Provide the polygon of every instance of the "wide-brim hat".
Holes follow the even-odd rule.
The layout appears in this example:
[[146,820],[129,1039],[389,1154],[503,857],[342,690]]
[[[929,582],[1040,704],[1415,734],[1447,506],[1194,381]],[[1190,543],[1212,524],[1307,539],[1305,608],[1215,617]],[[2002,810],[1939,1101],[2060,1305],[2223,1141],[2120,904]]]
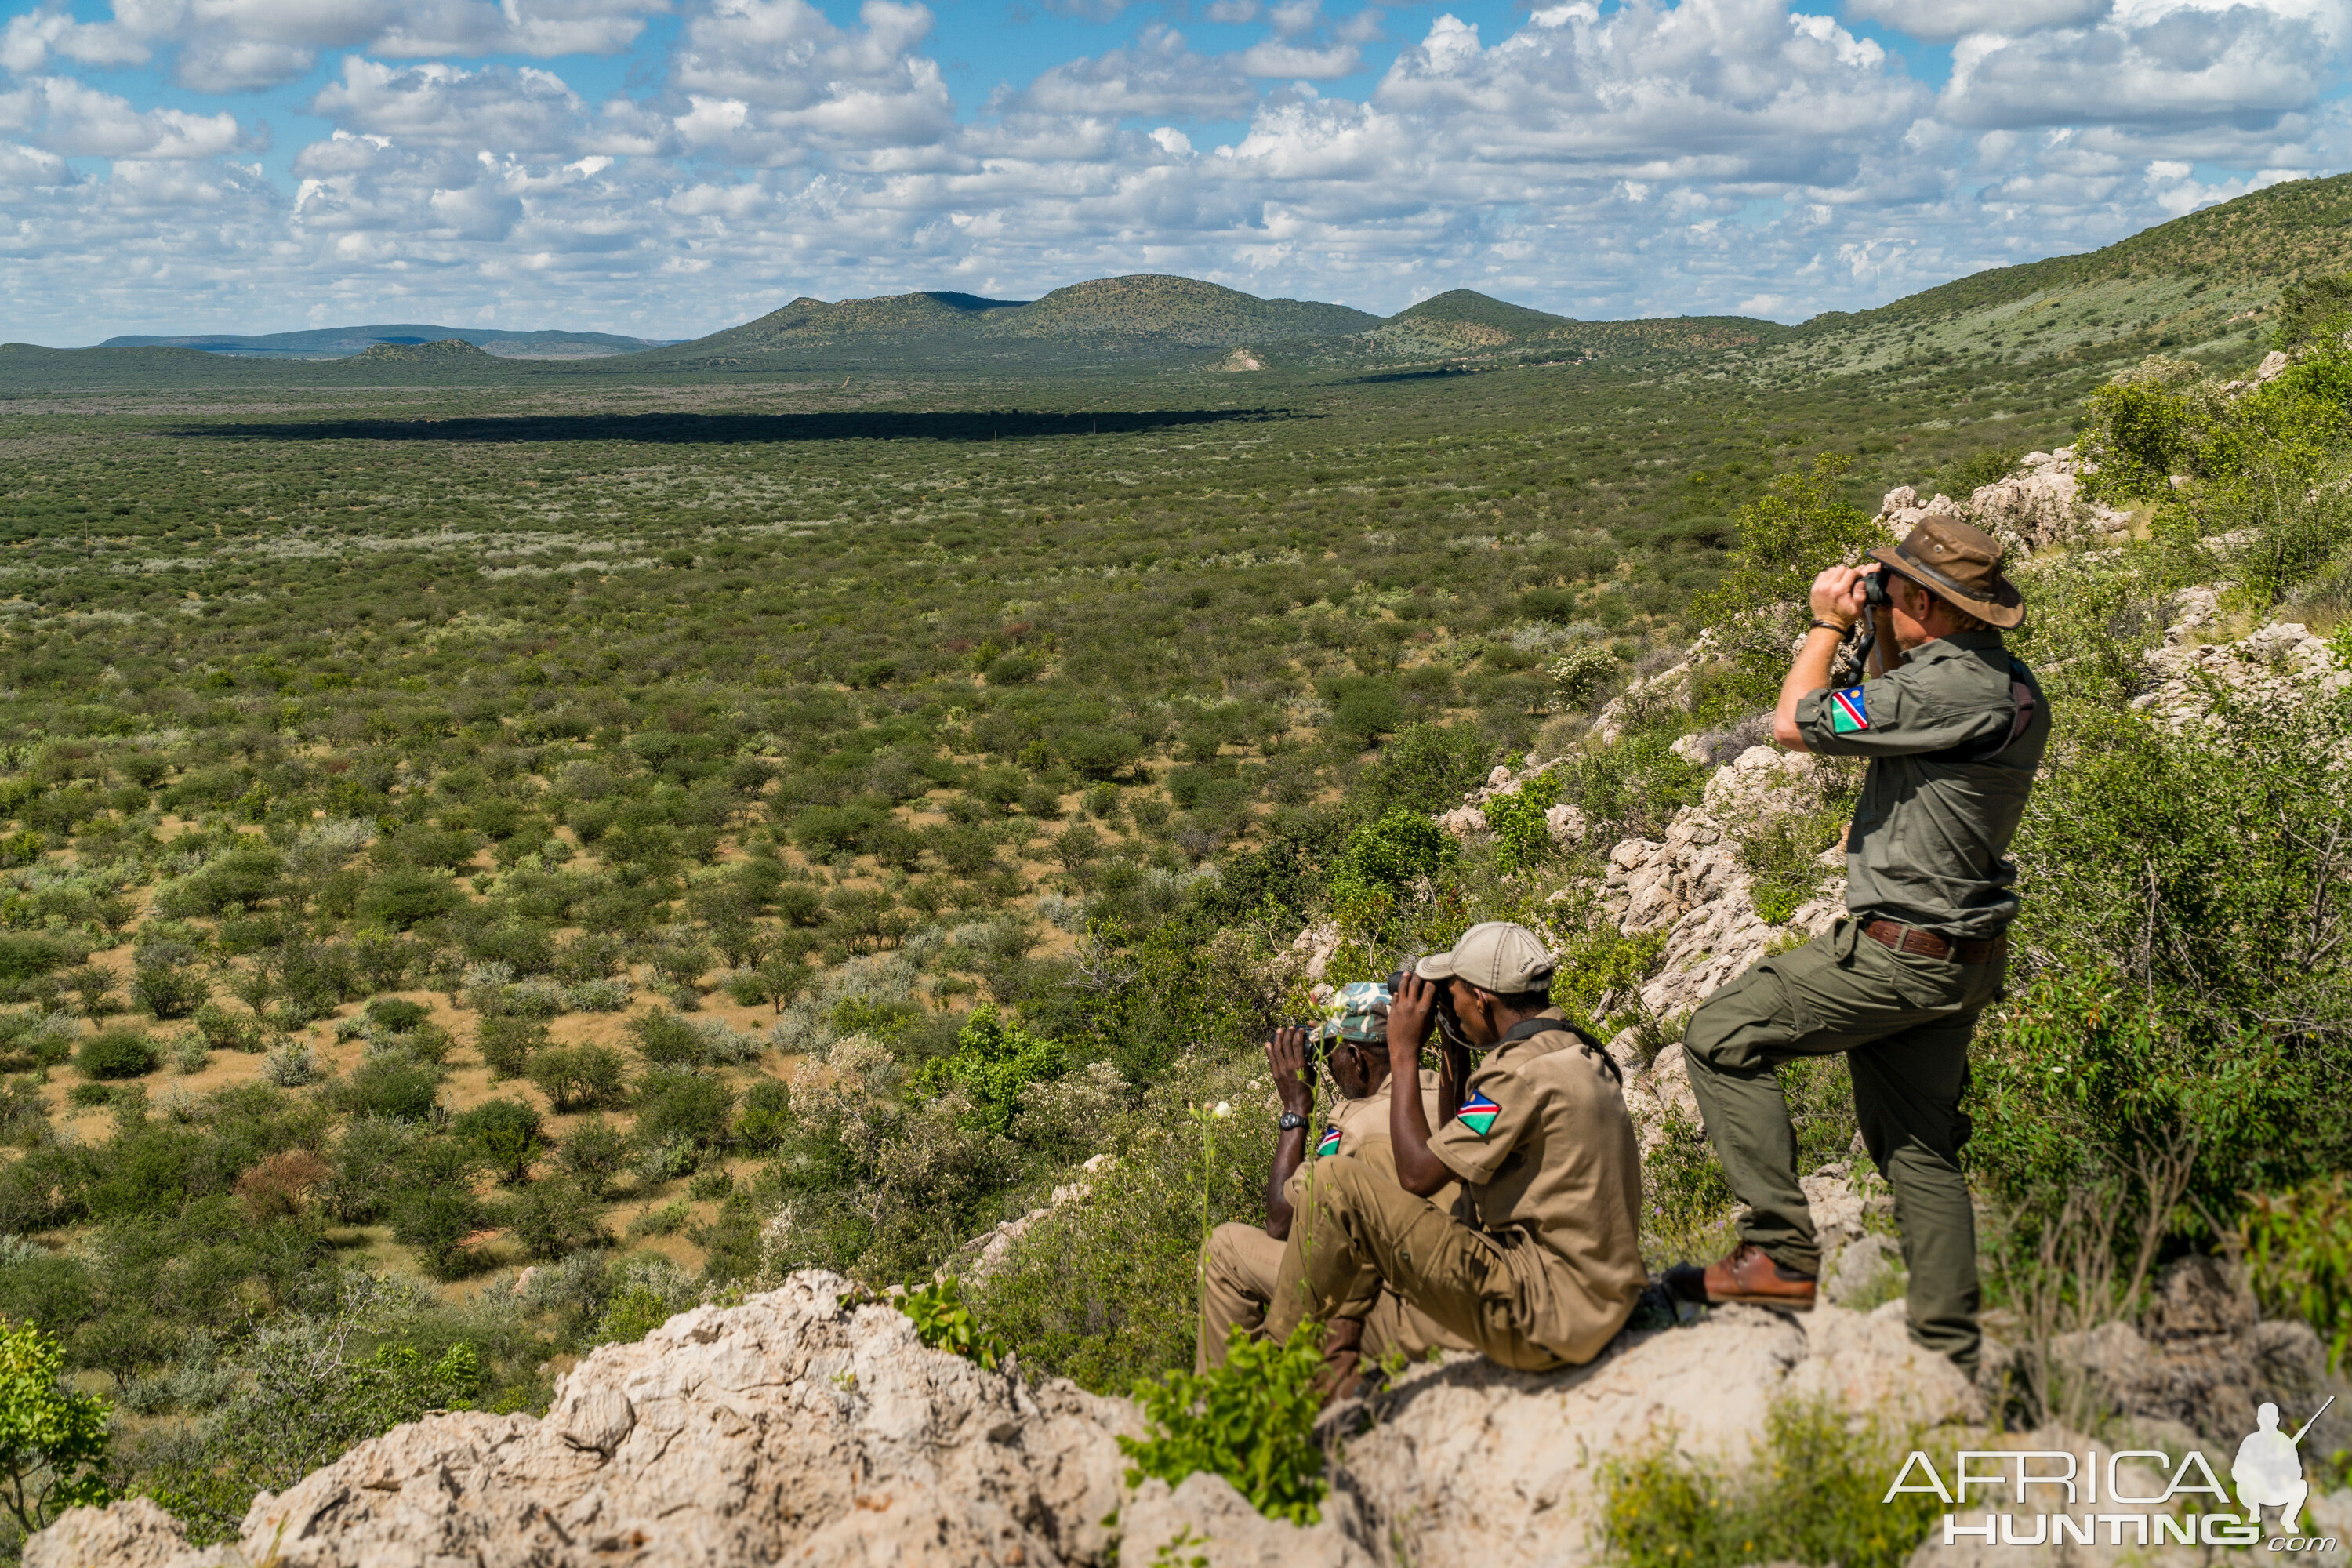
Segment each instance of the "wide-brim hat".
[[1979,529],[1949,516],[1932,514],[1917,523],[1897,547],[1871,549],[1869,557],[1990,626],[2007,630],[2018,626],[2025,616],[2021,594],[2002,573],[2004,552],[1998,542]]

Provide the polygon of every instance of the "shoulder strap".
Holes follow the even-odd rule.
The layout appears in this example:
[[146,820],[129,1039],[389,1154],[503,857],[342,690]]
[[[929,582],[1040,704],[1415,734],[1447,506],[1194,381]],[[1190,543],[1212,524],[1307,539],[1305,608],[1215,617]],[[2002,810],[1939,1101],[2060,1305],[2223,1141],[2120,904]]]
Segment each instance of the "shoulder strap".
[[2037,700],[2027,679],[2030,672],[2021,661],[2012,655],[2009,659],[2013,721],[2006,732],[1986,742],[1958,745],[1923,755],[1921,760],[1939,763],[1988,763],[2007,752],[2029,730],[2037,710]]
[[1622,1089],[1623,1080],[1622,1069],[1601,1044],[1584,1029],[1564,1019],[1537,1017],[1524,1020],[1505,1034],[1494,1048],[1554,1031],[1569,1034],[1578,1040],[1582,1048],[1595,1056]]

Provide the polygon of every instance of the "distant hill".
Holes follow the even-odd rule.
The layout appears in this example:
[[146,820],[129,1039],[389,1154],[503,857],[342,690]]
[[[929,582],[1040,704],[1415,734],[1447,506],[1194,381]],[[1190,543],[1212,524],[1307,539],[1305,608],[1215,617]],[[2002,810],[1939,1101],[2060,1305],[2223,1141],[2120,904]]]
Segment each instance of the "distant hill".
[[1137,275],[1075,283],[1033,301],[997,300],[962,294],[927,292],[830,303],[804,297],[762,317],[696,341],[631,358],[630,368],[667,364],[730,368],[837,368],[857,366],[1012,368],[1104,363],[1339,336],[1378,325],[1380,318],[1342,306],[1283,299],[1265,300],[1216,284],[1172,276]]
[[1030,302],[982,300],[965,295],[919,293],[831,303],[803,297],[749,323],[626,361],[629,370],[658,364],[715,368],[1043,368],[1166,359],[1198,361],[1205,350],[1222,368],[1338,366],[1406,360],[1555,352],[1567,358],[1763,343],[1790,331],[1773,322],[1737,317],[1679,318],[1626,322],[1585,322],[1508,303],[1466,289],[1448,291],[1385,319],[1339,304],[1259,297],[1210,282],[1166,275],[1134,275],[1072,284]]
[[260,335],[215,334],[176,337],[117,336],[98,346],[104,348],[188,348],[219,355],[315,360],[355,357],[375,345],[413,346],[459,339],[499,357],[533,359],[577,359],[633,353],[664,345],[667,342],[602,333],[547,330],[530,331],[457,328],[420,324],[390,324],[320,329]]
[[1805,322],[1773,357],[1781,370],[1868,372],[1906,364],[1935,366],[1963,360],[2104,362],[2158,353],[2243,359],[2259,344],[2267,310],[2288,282],[2352,271],[2352,174],[2283,183],[2153,227],[2096,250],[1981,271],[1862,312],[1831,312]]
[[1755,344],[1777,340],[1791,330],[1766,320],[1740,317],[1682,317],[1591,322],[1514,305],[1466,289],[1435,295],[1390,317],[1366,336],[1391,351],[1475,355],[1506,352],[1554,352],[1579,358],[1665,351],[1697,351]]

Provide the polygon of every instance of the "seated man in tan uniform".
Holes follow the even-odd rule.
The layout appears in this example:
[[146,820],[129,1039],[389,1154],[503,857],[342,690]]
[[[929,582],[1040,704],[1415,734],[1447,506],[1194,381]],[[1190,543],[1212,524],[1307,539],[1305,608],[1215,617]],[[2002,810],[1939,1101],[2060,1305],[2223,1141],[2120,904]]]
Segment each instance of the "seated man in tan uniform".
[[[1344,1154],[1367,1155],[1385,1168],[1390,1131],[1391,1065],[1384,1040],[1391,994],[1384,985],[1359,982],[1339,988],[1331,1001],[1332,1016],[1315,1030],[1285,1027],[1265,1045],[1281,1110],[1277,1142],[1267,1185],[1265,1226],[1230,1223],[1215,1227],[1202,1250],[1202,1309],[1196,1343],[1196,1372],[1224,1363],[1231,1330],[1238,1326],[1255,1333],[1264,1322],[1297,1202],[1307,1189],[1317,1163]],[[1469,1348],[1385,1292],[1368,1316],[1362,1349],[1376,1359],[1392,1350],[1415,1358],[1435,1347]],[[1314,1095],[1307,1057],[1310,1037],[1324,1049],[1328,1073],[1337,1091],[1325,1125],[1307,1149]],[[1436,1073],[1418,1072],[1425,1114],[1436,1114],[1438,1087]]]
[[[1462,1039],[1486,1058],[1474,1068],[1448,1052],[1440,1126],[1433,1134],[1419,1095],[1391,1098],[1391,1174],[1361,1157],[1343,1155],[1320,1163],[1315,1189],[1291,1226],[1265,1330],[1283,1339],[1305,1318],[1326,1321],[1327,1373],[1335,1389],[1350,1382],[1364,1342],[1364,1322],[1383,1287],[1492,1359],[1526,1371],[1583,1363],[1598,1354],[1622,1326],[1648,1279],[1638,1251],[1641,1164],[1617,1068],[1599,1045],[1568,1025],[1548,998],[1554,962],[1531,931],[1490,921],[1467,931],[1451,952],[1423,959],[1392,1003],[1386,1029],[1391,1074],[1414,1072],[1442,996]],[[1458,1177],[1470,1220],[1434,1205],[1427,1197]]]

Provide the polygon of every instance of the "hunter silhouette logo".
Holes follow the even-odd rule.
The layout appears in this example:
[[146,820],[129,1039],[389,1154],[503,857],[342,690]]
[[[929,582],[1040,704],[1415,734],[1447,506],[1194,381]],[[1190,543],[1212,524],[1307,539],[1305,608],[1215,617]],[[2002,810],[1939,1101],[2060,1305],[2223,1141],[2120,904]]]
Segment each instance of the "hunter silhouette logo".
[[2280,1415],[2275,1404],[2263,1403],[2257,1412],[2258,1428],[2242,1441],[2231,1467],[2231,1476],[2246,1521],[2259,1525],[2263,1507],[2279,1508],[2278,1529],[2291,1535],[2298,1531],[2300,1511],[2309,1494],[2309,1486],[2304,1476],[2299,1443],[2335,1400],[2333,1394],[2291,1437],[2278,1430]]
[[[2177,1460],[2162,1450],[1961,1450],[1951,1456],[1949,1483],[1928,1454],[1914,1450],[1895,1476],[1883,1501],[1908,1492],[1934,1495],[1953,1511],[1945,1513],[1939,1537],[1946,1547],[1968,1539],[1990,1546],[2092,1545],[2251,1547],[2263,1541],[2263,1510],[2277,1510],[2276,1532],[2266,1542],[2270,1551],[2335,1552],[2336,1537],[2301,1535],[2302,1513],[2309,1494],[2298,1446],[2335,1401],[2332,1395],[2292,1435],[2281,1430],[2279,1408],[2266,1402],[2257,1408],[2257,1429],[2243,1438],[2230,1467],[2234,1500],[2204,1454],[2192,1448]],[[1986,1511],[1967,1512],[1972,1502]]]

